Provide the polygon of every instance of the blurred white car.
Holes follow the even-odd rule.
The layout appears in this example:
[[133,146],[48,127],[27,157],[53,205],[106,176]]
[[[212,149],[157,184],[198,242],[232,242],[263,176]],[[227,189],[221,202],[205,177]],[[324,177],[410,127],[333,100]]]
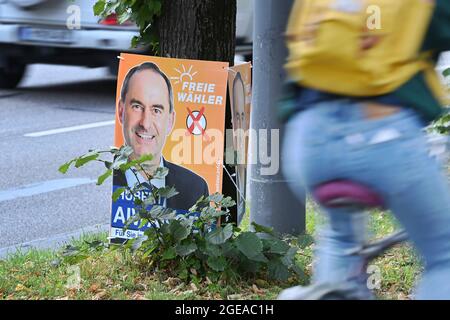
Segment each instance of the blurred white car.
[[[138,28],[132,23],[119,25],[114,15],[102,20],[95,16],[92,9],[97,0],[0,0],[0,88],[14,88],[21,81],[27,64],[38,63],[77,65],[91,67],[108,66],[114,75],[117,69],[117,56],[119,52],[146,53],[146,48],[130,49],[131,38],[138,33]],[[237,29],[236,41],[237,45],[236,52],[244,55],[251,55],[252,25],[252,0],[238,0]]]

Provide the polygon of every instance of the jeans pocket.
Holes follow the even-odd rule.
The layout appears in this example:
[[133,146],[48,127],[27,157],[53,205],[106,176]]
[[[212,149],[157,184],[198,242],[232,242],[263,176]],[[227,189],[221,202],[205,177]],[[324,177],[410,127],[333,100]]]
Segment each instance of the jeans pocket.
[[395,139],[383,142],[368,145],[363,151],[365,159],[363,169],[367,178],[385,190],[390,190],[390,193],[403,192],[407,192],[411,187],[427,178],[427,172],[429,172],[430,166],[434,166],[433,160],[428,157],[426,146],[423,139],[419,136],[402,136]]

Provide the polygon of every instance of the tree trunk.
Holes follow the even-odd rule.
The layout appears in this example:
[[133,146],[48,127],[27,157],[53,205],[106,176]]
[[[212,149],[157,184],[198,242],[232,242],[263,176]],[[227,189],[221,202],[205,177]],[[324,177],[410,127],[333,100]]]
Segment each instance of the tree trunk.
[[162,15],[158,21],[160,44],[160,55],[164,57],[180,58],[215,61],[227,61],[233,66],[235,47],[236,21],[236,0],[164,0],[162,8]]
[[[158,28],[160,46],[159,51],[161,57],[230,62],[230,67],[234,65],[236,28],[236,0],[163,0],[162,14],[156,23]],[[228,176],[224,172],[222,193],[236,200],[236,188]],[[227,96],[225,124],[226,129],[232,129],[231,110],[228,95]],[[231,212],[233,221],[237,222],[237,214],[236,207],[232,207]],[[234,174],[234,168],[227,166],[230,173]]]

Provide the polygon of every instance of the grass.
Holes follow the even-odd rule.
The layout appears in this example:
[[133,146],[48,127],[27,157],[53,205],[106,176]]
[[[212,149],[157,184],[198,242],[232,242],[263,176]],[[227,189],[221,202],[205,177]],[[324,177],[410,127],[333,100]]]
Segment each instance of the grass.
[[[74,267],[64,264],[56,266],[52,265],[57,257],[55,253],[48,251],[31,251],[27,253],[16,253],[7,260],[0,262],[0,299],[80,299],[84,300],[117,299],[132,300],[147,299],[163,300],[174,299],[180,300],[213,299],[274,299],[281,288],[273,287],[262,281],[247,282],[238,287],[229,286],[219,283],[211,283],[185,284],[177,279],[164,277],[164,275],[150,274],[145,273],[134,265],[132,257],[119,251],[110,251],[102,254],[98,252]],[[76,271],[79,271],[81,281],[79,286],[70,287],[72,277],[76,279]]]
[[[18,252],[10,256],[5,260],[0,260],[0,299],[87,299],[91,300],[108,299],[155,299],[159,300],[172,299],[180,300],[185,299],[275,299],[278,293],[285,287],[295,285],[298,281],[304,285],[308,283],[310,277],[314,245],[312,236],[317,228],[324,220],[318,212],[317,204],[307,201],[306,234],[294,240],[300,243],[302,248],[297,254],[296,261],[305,274],[304,278],[300,280],[293,279],[288,283],[267,282],[261,279],[249,279],[238,286],[230,286],[223,283],[207,283],[207,282],[184,284],[176,278],[169,278],[162,274],[150,274],[139,268],[133,260],[132,256],[121,251],[95,252],[87,259],[80,262],[74,267],[58,261],[57,252],[46,250],[32,250],[25,253]],[[372,263],[381,270],[381,288],[375,292],[382,299],[408,299],[413,285],[421,269],[418,258],[413,249],[406,244],[394,248]],[[397,228],[397,224],[390,214],[378,211],[371,214],[370,230],[375,238],[385,236]],[[106,233],[97,235],[84,235],[81,239],[73,240],[74,245],[97,239],[106,240]],[[240,227],[246,231],[249,227],[248,214]],[[80,280],[79,286],[70,285],[77,277],[78,272]]]
[[[406,243],[392,248],[386,253],[372,263],[380,268],[381,274],[381,289],[376,291],[380,298],[387,299],[411,299],[411,291],[422,270],[420,258],[414,249],[410,244]],[[381,211],[375,211],[371,213],[370,230],[374,238],[380,238],[389,234],[400,228],[399,224],[391,214]]]

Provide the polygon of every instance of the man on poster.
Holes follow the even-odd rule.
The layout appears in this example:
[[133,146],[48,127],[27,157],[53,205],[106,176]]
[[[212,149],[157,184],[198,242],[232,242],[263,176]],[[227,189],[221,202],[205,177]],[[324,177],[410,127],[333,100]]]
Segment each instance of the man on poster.
[[[204,179],[195,173],[183,167],[171,163],[164,159],[162,153],[166,140],[173,128],[175,121],[175,115],[172,86],[168,78],[154,62],[146,62],[130,69],[123,82],[118,108],[119,120],[122,126],[125,144],[130,146],[134,149],[129,159],[138,159],[147,154],[153,154],[153,159],[142,164],[143,172],[128,170],[124,173],[118,170],[114,172],[113,185],[118,186],[126,186],[133,187],[137,182],[141,183],[148,182],[153,186],[159,188],[172,185],[180,193],[166,200],[161,204],[168,208],[186,210],[193,206],[200,197],[209,195],[208,185]],[[154,174],[159,167],[166,167],[169,171],[165,178],[146,181],[145,176]]]
[[249,126],[251,103],[251,63],[243,63],[230,68],[228,80],[229,92],[231,104],[233,131],[233,145],[235,153],[234,158],[236,166],[237,210],[237,222],[239,225],[246,213],[246,196],[247,192],[246,188],[247,180],[248,156]]

